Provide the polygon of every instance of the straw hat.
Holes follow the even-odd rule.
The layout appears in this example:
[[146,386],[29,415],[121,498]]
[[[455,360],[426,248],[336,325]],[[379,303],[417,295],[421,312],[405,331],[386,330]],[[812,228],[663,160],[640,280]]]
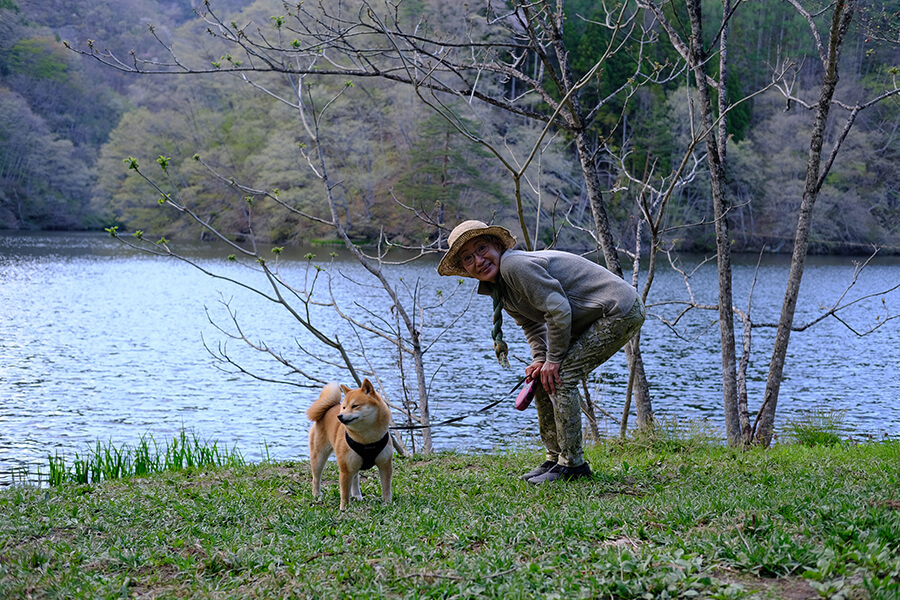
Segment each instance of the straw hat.
[[504,250],[512,249],[516,244],[516,239],[506,228],[499,226],[489,226],[484,222],[476,220],[467,220],[456,226],[451,232],[448,238],[449,249],[440,262],[438,268],[438,274],[446,276],[459,276],[468,277],[469,275],[460,262],[458,256],[459,249],[467,242],[473,238],[484,235],[490,235],[499,240]]

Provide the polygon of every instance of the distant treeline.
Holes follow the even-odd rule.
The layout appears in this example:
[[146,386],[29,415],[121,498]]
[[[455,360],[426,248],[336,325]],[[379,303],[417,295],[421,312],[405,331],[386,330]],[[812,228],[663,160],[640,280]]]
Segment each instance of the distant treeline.
[[[308,138],[294,110],[229,75],[141,76],[123,74],[65,48],[63,42],[84,50],[88,39],[127,62],[132,51],[141,58],[168,58],[147,27],[181,54],[204,64],[224,60],[187,2],[171,0],[86,0],[74,4],[60,0],[0,1],[0,229],[98,229],[113,225],[154,235],[203,237],[205,232],[159,204],[159,193],[129,172],[123,159],[134,156],[142,168],[162,176],[155,162],[161,155],[169,160],[166,172],[198,215],[234,238],[249,235],[278,244],[309,243],[325,234],[315,223],[271,211],[263,201],[249,210],[246,197],[227,182],[277,193],[279,199],[312,214],[324,214],[323,192],[303,155]],[[345,224],[356,240],[373,240],[383,233],[410,245],[427,241],[435,229],[412,216],[411,208],[429,213],[440,205],[446,224],[474,216],[516,223],[512,180],[488,152],[468,140],[403,86],[372,79],[354,82],[332,109],[322,137]],[[739,250],[789,251],[804,180],[812,115],[771,91],[750,99],[729,115],[729,188],[734,245]],[[875,244],[900,253],[900,102],[895,99],[867,111],[855,125],[819,196],[812,240],[813,252],[866,252]],[[631,173],[665,172],[680,160],[689,126],[686,101],[691,80],[686,76],[666,84],[644,87],[626,103],[605,102],[596,121],[596,135],[609,139],[628,164],[609,159],[609,209],[617,239],[633,244],[636,188],[616,171],[627,167]],[[788,55],[805,63],[794,92],[815,101],[815,69],[822,69],[805,23],[786,2],[763,0],[739,5],[730,35],[731,74],[728,94],[735,99],[765,87],[773,64]],[[542,153],[539,169],[524,190],[527,220],[540,224],[538,244],[583,245],[585,236],[562,224],[590,227],[590,210],[574,147],[559,133]],[[708,177],[702,167],[670,204],[668,240],[689,251],[715,247]],[[900,64],[900,46],[867,37],[861,26],[842,56],[840,88],[848,93],[884,86]],[[596,0],[568,0],[567,47],[577,49],[576,67],[586,73],[606,47],[603,29],[592,25]],[[536,123],[483,107],[477,126],[486,127],[512,152],[524,152],[540,133]],[[277,0],[211,0],[211,8],[228,19],[268,29],[283,7]],[[627,51],[611,60],[582,94],[584,105],[603,99],[632,72]],[[324,102],[349,82],[324,78],[309,82],[311,96]],[[421,0],[404,4],[407,20],[431,14],[441,0]],[[861,21],[873,10],[900,15],[900,0],[891,0],[860,9]],[[678,59],[662,42],[654,59],[662,63]],[[290,90],[273,75],[271,89]],[[722,4],[709,0],[708,15]],[[225,178],[212,177],[206,164]]]

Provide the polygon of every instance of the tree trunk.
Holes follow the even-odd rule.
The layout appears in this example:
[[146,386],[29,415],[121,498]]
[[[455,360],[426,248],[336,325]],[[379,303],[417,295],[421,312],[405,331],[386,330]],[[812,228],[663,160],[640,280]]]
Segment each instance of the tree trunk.
[[[416,375],[418,396],[420,400],[419,413],[420,418],[423,425],[431,425],[430,410],[427,385],[424,362],[424,354],[421,347],[418,331],[411,329],[410,333],[413,339],[414,356],[414,360]],[[431,431],[430,427],[422,429],[423,453],[430,454],[433,450],[433,444]]]
[[[622,277],[623,273],[602,196],[602,190],[593,153],[584,133],[580,132],[575,136],[576,144],[596,229],[601,242],[601,247],[607,267],[610,271]],[[634,374],[634,394],[638,428],[642,430],[652,427],[654,420],[649,387],[639,346],[639,335],[633,341],[628,343],[625,348],[629,368]]]
[[[689,60],[696,80],[700,100],[701,126],[705,136],[712,191],[715,223],[718,277],[718,305],[721,347],[724,415],[728,442],[732,445],[740,445],[741,435],[738,404],[737,367],[734,328],[732,272],[728,218],[728,203],[725,193],[724,149],[720,150],[714,127],[709,87],[704,69],[704,58],[700,0],[688,0],[686,4],[690,15],[691,31]],[[720,81],[720,94],[724,93],[724,83]]]
[[807,254],[814,206],[825,174],[819,174],[825,130],[832,100],[838,81],[838,59],[844,38],[855,9],[854,1],[837,0],[834,9],[829,39],[829,44],[824,76],[811,139],[804,191],[799,213],[789,277],[771,360],[756,439],[762,446],[769,446],[774,432],[774,421],[786,355]]

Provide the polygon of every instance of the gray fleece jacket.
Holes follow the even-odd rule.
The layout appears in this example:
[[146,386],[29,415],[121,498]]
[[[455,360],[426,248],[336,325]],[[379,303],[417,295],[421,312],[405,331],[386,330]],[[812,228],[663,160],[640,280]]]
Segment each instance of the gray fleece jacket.
[[580,256],[566,252],[551,250],[529,252],[518,250],[508,250],[501,256],[500,277],[496,284],[482,282],[479,286],[478,294],[490,295],[497,286],[506,311],[524,331],[534,362],[561,362],[571,345],[592,323],[601,318],[622,317],[632,308],[638,296],[636,290],[622,279],[596,263]]

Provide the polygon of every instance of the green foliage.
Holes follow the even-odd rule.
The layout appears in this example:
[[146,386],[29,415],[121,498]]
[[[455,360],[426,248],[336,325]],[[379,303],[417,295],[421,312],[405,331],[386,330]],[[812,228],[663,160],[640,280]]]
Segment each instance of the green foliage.
[[[154,56],[160,49],[135,15],[146,15],[181,57],[217,62],[224,72],[243,63],[237,50],[210,38],[187,4],[176,6],[160,0],[76,3],[69,14],[45,0],[22,5],[3,0],[0,28],[0,85],[5,123],[0,125],[0,226],[73,227],[118,225],[168,235],[196,235],[196,228],[167,207],[175,189],[153,194],[139,177],[129,177],[111,157],[155,160],[192,209],[236,240],[253,230],[262,240],[285,245],[330,237],[326,228],[302,219],[262,196],[243,203],[243,195],[211,174],[207,166],[227,179],[257,189],[278,190],[279,201],[328,221],[323,190],[306,159],[313,153],[297,112],[229,77],[127,78],[63,49],[59,37],[78,49],[88,37],[124,56],[132,47],[138,57]],[[333,178],[340,220],[357,240],[372,240],[383,232],[403,242],[419,243],[436,232],[408,216],[397,200],[447,223],[471,216],[515,224],[510,181],[496,160],[425,108],[410,90],[388,81],[306,77],[304,91],[313,105],[322,106],[343,90],[322,123],[323,150]],[[809,127],[807,111],[784,112],[783,99],[759,98],[729,113],[729,194],[735,204],[736,249],[788,248]],[[896,104],[885,103],[858,121],[824,188],[816,213],[813,252],[860,250],[872,242],[899,247],[897,179],[898,142],[890,134],[897,119]],[[626,44],[580,93],[581,104],[590,110],[597,104],[591,135],[608,140],[613,151],[627,150],[626,166],[635,174],[666,174],[679,163],[690,127],[685,78],[640,89],[627,103],[611,93],[630,79],[638,65],[636,47]],[[733,101],[769,82],[769,67],[785,56],[803,65],[795,92],[808,97],[819,58],[805,23],[788,4],[767,0],[738,4],[729,32],[729,99]],[[591,243],[584,235],[565,228],[558,238],[551,225],[565,214],[578,226],[591,226],[578,159],[565,135],[557,135],[528,177],[536,189],[524,189],[526,220],[542,224],[534,239],[571,248]],[[883,4],[862,3],[857,43],[845,47],[841,86],[862,91],[882,89],[900,62],[892,38],[896,0]],[[402,3],[395,14],[403,26],[443,39],[496,34],[478,11],[429,0]],[[576,78],[599,61],[610,42],[610,31],[599,24],[602,5],[588,0],[567,1],[563,37]],[[271,0],[215,0],[210,7],[228,23],[266,23],[290,52],[312,46],[285,7]],[[535,136],[534,123],[479,107],[476,133],[521,157]],[[617,239],[630,239],[637,187],[617,188],[624,181],[611,163],[604,165],[607,208]],[[709,183],[703,175],[675,194],[667,227],[709,221]],[[680,61],[673,49],[662,41],[643,48],[642,73]],[[705,45],[713,51],[722,3],[703,0]],[[677,234],[684,249],[705,250],[712,246],[711,226]],[[481,75],[479,86],[521,95],[523,83]],[[686,40],[687,20],[682,2],[664,5]],[[292,98],[276,77],[258,73],[256,81]],[[522,58],[525,71],[536,73],[535,55],[526,51]],[[540,108],[540,102],[526,96],[522,104]],[[715,76],[717,60],[707,63]]]
[[[609,136],[615,129],[625,108],[621,95],[614,95],[615,91],[633,77],[638,68],[645,73],[649,73],[655,64],[677,63],[678,59],[674,50],[667,44],[654,44],[649,50],[651,54],[645,57],[645,65],[636,65],[637,48],[629,43],[620,50],[604,60],[603,67],[595,76],[588,86],[580,92],[580,102],[588,108],[603,103],[595,120],[595,127],[600,136]],[[606,18],[604,12],[608,7],[591,0],[577,0],[566,3],[567,22],[563,32],[565,46],[570,49],[570,62],[576,78],[582,77],[607,54],[610,44],[617,46],[623,42],[622,36],[613,39],[611,30],[597,25],[590,21],[603,22]],[[640,110],[630,106],[627,111],[631,119],[641,119],[644,115]]]
[[[100,142],[115,124],[119,111],[114,94],[106,86],[95,87],[78,60],[59,43],[57,35],[28,20],[13,3],[4,3],[0,8],[0,227],[21,228],[81,229],[98,225],[89,209],[89,195],[94,172],[93,164]],[[32,3],[25,10],[33,10]]]
[[820,445],[831,446],[841,443],[845,430],[843,423],[846,415],[846,411],[825,407],[820,407],[804,412],[798,416],[787,420],[784,428],[785,436],[788,441],[802,445],[811,447]]
[[67,79],[69,67],[65,50],[58,44],[49,40],[35,39],[22,39],[11,48],[7,62],[7,66],[13,74],[25,74],[35,79],[61,82]]
[[[456,212],[463,195],[470,196],[465,200],[470,201],[474,198],[489,206],[506,200],[496,182],[485,176],[482,166],[489,158],[487,152],[461,136],[456,128],[439,115],[428,116],[420,125],[416,141],[410,150],[408,167],[399,180],[396,189],[399,195],[411,204],[420,205],[443,204],[449,212]],[[476,124],[463,120],[463,126],[471,128]]]
[[64,226],[75,230],[86,226],[82,220],[93,173],[82,153],[75,148],[71,141],[59,138],[50,131],[45,120],[31,111],[25,98],[0,86],[0,227],[13,227],[17,223],[24,223],[34,227]]
[[[747,136],[753,116],[753,103],[748,101],[740,104],[729,111],[727,122],[727,133],[732,137],[733,141],[738,142],[742,140]],[[741,98],[752,91],[746,85],[741,83],[741,77],[732,72],[727,79],[726,88],[729,102],[733,102]]]
[[184,429],[161,449],[151,435],[143,435],[135,446],[115,446],[112,442],[104,443],[99,442],[83,456],[76,454],[70,466],[65,458],[58,455],[48,457],[49,466],[48,477],[50,485],[98,483],[102,481],[147,475],[162,472],[225,466],[239,466],[244,464],[243,456],[236,449],[220,451],[218,443],[201,439],[196,432],[187,433]]
[[[177,211],[166,211],[166,206],[176,195],[168,182],[164,182],[165,188],[161,195],[150,188],[143,179],[132,173],[138,170],[141,162],[152,158],[171,179],[181,186],[180,192],[194,210],[208,217],[215,226],[237,234],[247,229],[246,217],[241,206],[233,201],[243,198],[242,194],[216,178],[209,172],[194,151],[198,141],[208,140],[207,160],[214,165],[223,157],[236,158],[252,151],[258,136],[241,137],[239,143],[231,143],[236,128],[251,127],[245,124],[236,125],[231,115],[199,107],[190,118],[176,111],[152,112],[146,109],[138,109],[125,115],[103,149],[99,160],[100,176],[94,192],[96,210],[104,212],[106,221],[168,235],[183,233],[194,226],[186,220],[180,220]],[[113,164],[127,164],[127,169],[113,168]],[[136,150],[142,150],[142,155],[127,156]],[[234,175],[240,180],[240,172]],[[115,158],[125,155],[126,159]]]

